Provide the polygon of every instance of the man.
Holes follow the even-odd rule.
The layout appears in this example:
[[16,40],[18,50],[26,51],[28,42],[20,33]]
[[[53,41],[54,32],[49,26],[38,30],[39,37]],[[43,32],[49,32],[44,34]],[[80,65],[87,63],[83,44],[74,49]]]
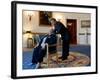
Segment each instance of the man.
[[55,18],[51,18],[50,21],[50,22],[53,27],[54,33],[57,34],[61,34],[62,42],[62,56],[60,57],[59,58],[63,60],[66,60],[68,58],[69,54],[69,50],[70,36],[68,30],[60,21],[56,21],[56,19]]

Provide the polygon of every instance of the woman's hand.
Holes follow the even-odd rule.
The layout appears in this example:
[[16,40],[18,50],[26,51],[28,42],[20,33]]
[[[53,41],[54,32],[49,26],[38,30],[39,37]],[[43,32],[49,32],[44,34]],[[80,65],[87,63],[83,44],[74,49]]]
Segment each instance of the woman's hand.
[[55,28],[53,25],[52,29],[54,30]]

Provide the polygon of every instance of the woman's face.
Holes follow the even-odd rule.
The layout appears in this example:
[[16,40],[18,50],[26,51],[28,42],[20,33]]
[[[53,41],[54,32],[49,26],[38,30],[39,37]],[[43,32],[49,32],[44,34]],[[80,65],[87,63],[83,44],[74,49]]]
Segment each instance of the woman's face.
[[50,36],[53,32],[53,27],[50,27],[48,35],[49,34]]

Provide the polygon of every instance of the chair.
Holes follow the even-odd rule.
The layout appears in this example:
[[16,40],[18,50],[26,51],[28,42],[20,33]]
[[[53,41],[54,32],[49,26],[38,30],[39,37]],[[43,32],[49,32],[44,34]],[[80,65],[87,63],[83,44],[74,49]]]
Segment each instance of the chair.
[[[49,48],[52,47],[56,47],[58,49],[58,48],[61,38],[59,34],[57,34],[57,43],[55,44],[49,45],[47,42],[46,45],[46,50],[47,48],[46,52],[47,50],[46,54],[47,62],[47,66],[50,67],[50,59],[53,58],[51,57],[55,55],[56,57],[56,61],[58,64],[58,51],[57,53],[58,50],[55,51],[49,52]],[[41,35],[37,34],[37,37],[35,34],[34,38],[36,39],[36,43],[39,43],[39,41],[41,38],[42,37],[45,35]]]
[[[59,43],[61,39],[61,37],[58,33],[57,36],[57,44],[50,45],[46,43],[47,53],[46,51],[47,55],[47,66],[50,67],[50,59],[53,58],[51,57],[55,55],[56,57],[56,61],[58,64],[58,50]],[[54,52],[52,53],[49,52],[49,47],[56,47],[58,49],[56,51],[52,51]]]

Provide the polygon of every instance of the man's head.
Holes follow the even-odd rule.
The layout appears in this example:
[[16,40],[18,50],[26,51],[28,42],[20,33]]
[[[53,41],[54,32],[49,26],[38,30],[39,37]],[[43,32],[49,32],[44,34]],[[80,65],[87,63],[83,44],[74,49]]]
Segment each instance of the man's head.
[[56,23],[56,19],[55,18],[51,18],[50,21],[51,25],[53,25],[53,27]]

